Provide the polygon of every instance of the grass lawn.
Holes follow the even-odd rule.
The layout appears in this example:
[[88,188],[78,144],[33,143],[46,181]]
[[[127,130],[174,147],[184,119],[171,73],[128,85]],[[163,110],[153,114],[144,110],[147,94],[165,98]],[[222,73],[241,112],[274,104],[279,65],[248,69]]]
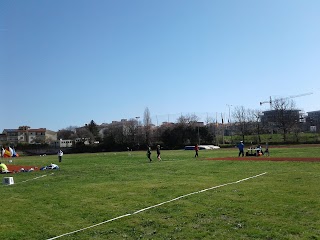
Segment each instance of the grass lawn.
[[[158,162],[153,150],[153,163],[148,162],[145,152],[129,152],[64,155],[62,163],[58,163],[58,156],[34,157],[22,157],[14,159],[14,164],[21,165],[45,166],[52,162],[58,164],[62,169],[13,174],[15,185],[0,185],[1,209],[0,234],[1,239],[48,239],[101,223],[106,223],[65,236],[57,239],[225,239],[320,239],[320,162],[226,161],[210,161],[205,158],[237,156],[237,149],[221,149],[211,151],[201,150],[198,159],[194,159],[194,152],[182,150],[161,152],[163,162]],[[320,146],[296,148],[283,147],[269,149],[272,157],[320,157]],[[175,201],[167,202],[180,196],[227,183],[231,184],[183,197]],[[236,183],[236,181],[266,172],[264,175]],[[137,211],[160,203],[165,204],[137,213]],[[106,221],[120,216],[124,217],[108,222]]]

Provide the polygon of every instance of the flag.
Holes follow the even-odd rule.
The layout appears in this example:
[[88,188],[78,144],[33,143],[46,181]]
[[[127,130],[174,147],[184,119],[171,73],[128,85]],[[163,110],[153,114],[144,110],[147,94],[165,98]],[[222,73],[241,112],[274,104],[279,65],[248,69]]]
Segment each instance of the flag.
[[13,150],[10,146],[8,149],[10,151],[10,155],[13,156]]
[[11,153],[9,149],[4,149],[3,156],[5,158],[10,158],[12,156]]
[[222,112],[221,114],[222,124],[224,124],[223,116]]

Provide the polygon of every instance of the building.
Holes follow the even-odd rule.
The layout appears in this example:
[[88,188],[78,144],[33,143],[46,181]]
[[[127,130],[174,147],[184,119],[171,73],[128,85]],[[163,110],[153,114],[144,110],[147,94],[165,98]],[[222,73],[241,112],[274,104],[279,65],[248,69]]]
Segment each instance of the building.
[[264,111],[262,115],[260,117],[262,125],[263,124],[273,124],[279,122],[279,120],[286,120],[290,122],[300,122],[300,118],[301,114],[300,115],[300,110],[294,110],[296,109],[292,110],[282,110],[284,111],[278,110],[272,110]]
[[320,121],[320,109],[319,111],[315,111],[307,112],[307,121],[311,122],[312,123],[319,123]]
[[3,143],[7,142],[7,135],[5,134],[0,134],[0,144]]
[[56,141],[55,140],[52,144],[55,148],[59,147],[57,148],[61,148],[72,147],[73,146],[73,142],[75,141],[71,140],[65,140],[61,139]]
[[53,131],[49,130],[45,129],[47,128],[32,129],[28,126],[21,126],[17,129],[4,129],[2,133],[0,138],[1,144],[5,144],[5,143],[13,145],[15,145],[19,143],[31,144],[42,143],[49,143],[54,141],[57,140],[57,133]]
[[309,131],[314,132],[319,132],[320,128],[320,110],[316,111],[307,112],[306,123],[307,127],[309,127]]

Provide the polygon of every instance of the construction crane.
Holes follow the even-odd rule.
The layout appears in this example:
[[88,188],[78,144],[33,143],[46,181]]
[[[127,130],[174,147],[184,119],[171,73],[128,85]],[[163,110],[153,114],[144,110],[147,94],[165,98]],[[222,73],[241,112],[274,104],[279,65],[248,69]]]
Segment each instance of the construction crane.
[[[278,98],[281,99],[289,99],[299,97],[305,96],[313,94],[313,92],[310,92],[301,94],[296,95],[292,95],[284,98]],[[266,103],[269,103],[270,104],[270,108],[272,107],[272,103],[273,103],[271,96],[270,95],[270,99],[268,101],[264,101],[260,102],[260,105],[262,105]]]
[[272,104],[272,99],[270,95],[270,99],[271,100],[267,101],[260,102],[260,106],[266,103],[269,103],[271,108]]

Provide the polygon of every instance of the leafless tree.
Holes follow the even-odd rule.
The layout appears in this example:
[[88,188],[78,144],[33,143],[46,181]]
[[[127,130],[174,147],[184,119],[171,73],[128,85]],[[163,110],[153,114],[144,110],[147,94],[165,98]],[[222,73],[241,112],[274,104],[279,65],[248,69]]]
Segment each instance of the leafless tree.
[[248,121],[249,127],[252,132],[252,134],[256,134],[257,138],[257,142],[260,143],[261,143],[261,135],[260,137],[261,131],[261,120],[260,122],[261,112],[259,110],[255,109],[249,109],[247,110],[248,114]]
[[89,139],[91,141],[95,140],[94,139],[94,135],[86,128],[82,127],[83,128],[78,128],[76,132],[78,138],[85,139]]
[[144,113],[144,127],[146,142],[147,145],[151,145],[151,138],[152,132],[151,130],[152,122],[149,109],[150,108],[146,107]]
[[275,99],[273,102],[272,107],[275,113],[274,114],[274,121],[278,128],[282,131],[284,143],[287,139],[287,135],[298,123],[299,125],[299,110],[295,110],[295,104],[293,100],[285,98],[278,98],[280,99]]
[[60,139],[71,139],[71,137],[74,133],[74,131],[68,130],[59,130],[57,133],[57,138]]
[[180,124],[194,124],[198,122],[199,121],[199,117],[197,115],[193,114],[189,114],[187,115],[182,115],[177,119],[177,123]]
[[135,141],[137,137],[137,135],[138,121],[135,119],[132,119],[128,120],[125,126],[125,128],[126,142],[129,144],[127,145],[134,146],[136,144]]
[[206,125],[209,125],[215,123],[216,121],[213,117],[207,116],[205,120]]
[[77,128],[80,128],[77,126],[71,126],[71,125],[67,127],[63,130],[67,130],[75,132]]
[[248,130],[248,110],[246,110],[244,106],[236,106],[232,114],[234,121],[235,126],[237,131],[242,135],[242,139],[244,142],[244,136],[247,134]]

